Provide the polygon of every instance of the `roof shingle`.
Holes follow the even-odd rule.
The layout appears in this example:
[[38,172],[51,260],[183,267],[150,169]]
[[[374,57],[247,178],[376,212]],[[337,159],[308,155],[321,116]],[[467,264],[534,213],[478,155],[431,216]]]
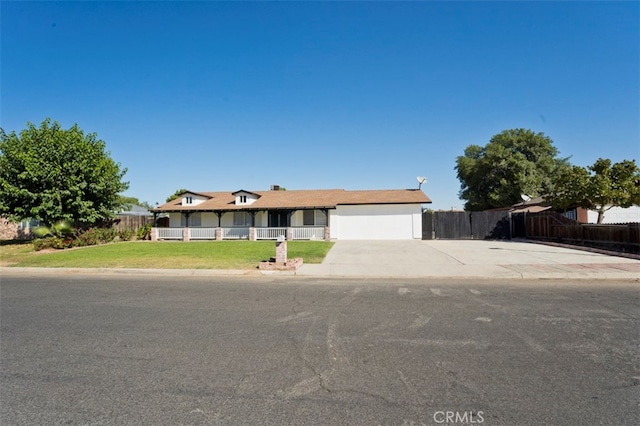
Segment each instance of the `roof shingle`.
[[286,209],[334,208],[339,205],[392,204],[416,204],[431,203],[430,199],[420,190],[414,189],[390,190],[357,190],[331,189],[325,190],[247,191],[260,196],[252,205],[236,205],[234,194],[238,191],[230,192],[188,192],[211,198],[197,205],[181,205],[182,198],[178,198],[156,208],[155,211],[161,212],[174,211],[212,211]]

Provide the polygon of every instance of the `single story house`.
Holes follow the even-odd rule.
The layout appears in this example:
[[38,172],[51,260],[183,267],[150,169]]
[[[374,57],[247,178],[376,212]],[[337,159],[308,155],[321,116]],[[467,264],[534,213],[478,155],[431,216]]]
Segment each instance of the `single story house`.
[[[640,223],[640,206],[632,206],[628,208],[609,206],[605,212],[602,224],[615,224]],[[511,213],[536,213],[553,209],[543,197],[537,197],[530,200],[512,206]],[[580,207],[572,207],[560,213],[566,217],[577,221],[581,223],[597,224],[598,212]]]
[[183,240],[206,239],[246,239],[250,240],[273,239],[283,236],[289,239],[421,239],[422,205],[432,201],[419,189],[387,190],[364,190],[354,191],[341,189],[319,190],[282,190],[276,184],[268,191],[202,192],[187,191],[177,198],[152,210],[155,215],[161,214],[167,216],[162,225],[153,228],[152,239],[174,239]]

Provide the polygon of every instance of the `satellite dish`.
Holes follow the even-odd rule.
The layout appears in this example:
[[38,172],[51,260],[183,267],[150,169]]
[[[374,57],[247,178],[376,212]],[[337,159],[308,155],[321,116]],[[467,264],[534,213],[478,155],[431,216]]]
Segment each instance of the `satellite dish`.
[[420,189],[422,184],[426,182],[427,180],[427,178],[422,176],[419,176],[416,178],[419,184],[419,188],[417,189]]
[[523,201],[527,202],[531,200],[531,197],[525,194],[521,194],[521,197]]

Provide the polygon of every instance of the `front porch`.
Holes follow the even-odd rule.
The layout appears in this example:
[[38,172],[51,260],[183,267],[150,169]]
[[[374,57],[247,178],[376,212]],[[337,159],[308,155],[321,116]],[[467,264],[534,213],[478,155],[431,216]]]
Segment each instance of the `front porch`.
[[183,241],[204,240],[247,240],[251,241],[264,240],[277,240],[280,236],[284,236],[286,240],[330,240],[329,226],[300,226],[278,227],[248,227],[234,226],[231,227],[152,227],[151,236],[152,241],[173,240]]
[[154,220],[155,225],[152,229],[152,240],[177,240],[181,241],[204,240],[275,240],[282,236],[287,240],[330,240],[329,214],[327,209],[308,209],[302,210],[266,209],[268,210],[193,211],[167,212],[160,227],[156,216]]

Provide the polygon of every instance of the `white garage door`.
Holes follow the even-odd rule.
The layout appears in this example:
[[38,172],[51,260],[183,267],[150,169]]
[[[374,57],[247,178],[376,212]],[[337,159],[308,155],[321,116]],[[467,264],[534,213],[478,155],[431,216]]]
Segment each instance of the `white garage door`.
[[344,206],[340,205],[336,209],[330,218],[331,238],[343,240],[359,240],[374,239],[378,240],[391,239],[408,239],[421,238],[421,205],[372,205]]

